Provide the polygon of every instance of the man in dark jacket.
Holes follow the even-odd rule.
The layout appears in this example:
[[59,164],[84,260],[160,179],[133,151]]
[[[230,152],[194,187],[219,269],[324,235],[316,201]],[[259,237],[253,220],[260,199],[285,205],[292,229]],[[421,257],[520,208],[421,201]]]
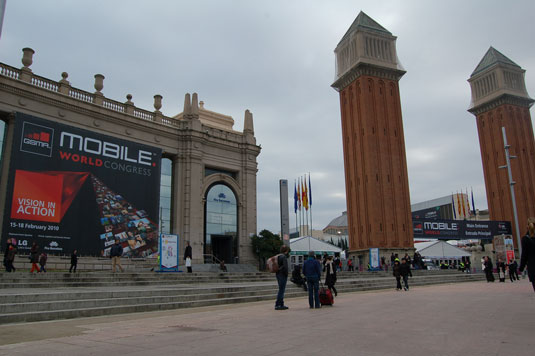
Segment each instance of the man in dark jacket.
[[112,271],[116,273],[116,266],[118,266],[121,271],[121,272],[125,272],[121,265],[120,259],[123,253],[123,249],[120,243],[119,239],[116,239],[114,245],[112,246],[110,251],[110,255],[112,259]]
[[409,287],[408,282],[408,277],[411,276],[412,278],[412,273],[410,268],[410,264],[408,262],[405,258],[402,258],[400,266],[400,274],[403,279],[404,285],[404,287],[403,287],[405,291],[408,291]]
[[288,261],[289,245],[283,245],[280,249],[280,253],[277,258],[278,268],[276,275],[277,280],[279,289],[278,292],[275,306],[275,310],[285,310],[289,308],[284,305],[284,295],[288,277],[289,270]]
[[319,283],[321,276],[321,271],[322,269],[320,263],[315,258],[314,251],[310,251],[308,259],[304,262],[303,269],[303,273],[306,279],[308,287],[309,299],[309,306],[312,310],[312,308],[321,308],[319,297]]
[[[186,245],[184,253],[184,260],[187,268],[187,272],[190,273],[192,273],[192,265],[191,267],[192,259],[192,248],[189,241],[186,241]],[[189,257],[189,262],[188,260]]]

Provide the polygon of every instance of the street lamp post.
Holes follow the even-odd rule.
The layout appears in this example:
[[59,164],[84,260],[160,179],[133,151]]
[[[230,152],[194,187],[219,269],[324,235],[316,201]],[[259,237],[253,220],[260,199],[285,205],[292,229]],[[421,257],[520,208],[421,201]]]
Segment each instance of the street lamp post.
[[515,225],[518,249],[520,256],[522,253],[521,246],[520,233],[518,219],[516,203],[514,188],[515,183],[513,180],[511,168],[510,160],[518,157],[512,156],[509,151],[510,147],[507,142],[505,127],[502,127],[502,130],[504,145],[506,161],[506,165],[498,167],[501,169],[507,168],[511,196],[513,208],[514,220]]

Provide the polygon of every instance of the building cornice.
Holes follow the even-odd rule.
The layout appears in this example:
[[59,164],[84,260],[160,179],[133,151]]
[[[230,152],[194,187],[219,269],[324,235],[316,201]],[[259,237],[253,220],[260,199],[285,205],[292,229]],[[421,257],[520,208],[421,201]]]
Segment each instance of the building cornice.
[[368,76],[377,77],[389,80],[399,81],[399,79],[407,72],[403,70],[384,67],[382,67],[366,63],[359,63],[345,73],[332,84],[331,87],[338,91],[342,91],[344,89],[357,79],[362,76]]
[[500,106],[505,105],[513,105],[527,108],[529,109],[535,102],[532,98],[520,97],[508,94],[504,94],[490,101],[484,103],[472,108],[469,108],[468,111],[476,116],[492,110]]

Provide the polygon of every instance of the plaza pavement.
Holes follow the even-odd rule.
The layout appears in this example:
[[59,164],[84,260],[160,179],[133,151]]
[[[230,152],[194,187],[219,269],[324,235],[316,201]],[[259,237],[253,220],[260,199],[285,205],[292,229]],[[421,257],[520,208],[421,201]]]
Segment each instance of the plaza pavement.
[[426,356],[535,355],[535,294],[527,278],[517,282],[496,283],[476,282],[416,287],[407,292],[388,290],[341,294],[335,301],[335,306],[309,310],[307,298],[286,299],[289,311],[273,311],[274,301],[222,306],[55,321],[5,325],[0,326],[0,355],[195,355],[225,356],[230,355],[292,355],[395,355]]

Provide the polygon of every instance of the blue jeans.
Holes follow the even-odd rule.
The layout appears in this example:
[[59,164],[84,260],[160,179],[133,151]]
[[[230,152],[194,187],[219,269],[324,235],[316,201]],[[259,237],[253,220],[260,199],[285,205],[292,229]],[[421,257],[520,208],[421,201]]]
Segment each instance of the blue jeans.
[[319,294],[319,279],[317,278],[311,278],[307,277],[307,282],[309,298],[309,305],[311,308],[314,307],[318,308],[320,307]]
[[275,306],[284,306],[284,297],[287,280],[288,277],[280,274],[276,274],[279,289],[278,291],[277,298]]
[[407,276],[403,276],[403,281],[406,288],[407,289],[409,289],[408,280],[408,274]]

